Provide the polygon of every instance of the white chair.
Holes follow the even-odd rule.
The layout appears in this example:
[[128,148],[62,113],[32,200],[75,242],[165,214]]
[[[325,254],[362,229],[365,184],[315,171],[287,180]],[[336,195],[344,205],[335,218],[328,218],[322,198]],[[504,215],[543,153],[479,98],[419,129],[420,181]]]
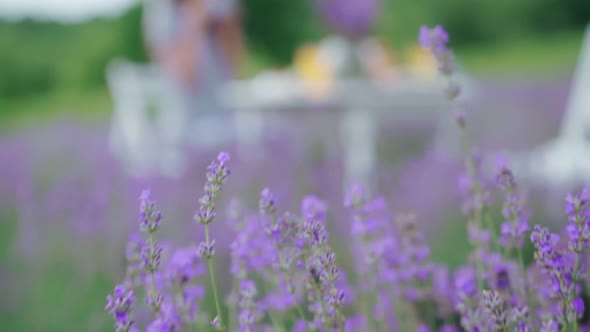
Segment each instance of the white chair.
[[[123,59],[115,59],[107,68],[107,80],[114,107],[111,121],[110,146],[114,155],[121,160],[130,173],[139,174],[156,173],[172,177],[177,177],[183,174],[186,165],[185,154],[187,148],[220,149],[236,138],[233,128],[228,128],[226,114],[219,116],[206,110],[195,109],[194,100],[188,100],[156,65],[135,64]],[[248,114],[238,114],[238,141],[244,155],[252,156],[260,155],[249,142],[258,141],[262,127],[260,116],[255,111]]]
[[590,25],[587,26],[580,55],[572,83],[572,87],[569,95],[565,113],[558,136],[548,143],[533,150],[527,154],[512,154],[511,158],[516,172],[522,177],[534,182],[546,183],[563,188],[567,188],[584,183],[590,183],[590,40]]
[[134,64],[122,59],[117,59],[107,66],[107,80],[114,107],[112,116],[109,141],[111,150],[131,173],[139,175],[155,172],[171,176],[177,176],[182,173],[184,164],[182,150],[184,137],[185,109],[174,89],[163,78],[157,67],[149,65],[142,65]]

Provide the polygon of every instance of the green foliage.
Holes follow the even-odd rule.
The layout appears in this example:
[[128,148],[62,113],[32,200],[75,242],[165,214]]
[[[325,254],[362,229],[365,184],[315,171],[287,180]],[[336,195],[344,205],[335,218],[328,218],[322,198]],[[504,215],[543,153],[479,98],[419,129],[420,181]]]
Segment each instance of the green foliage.
[[311,5],[308,0],[295,1],[291,0],[249,0],[242,2],[244,28],[249,46],[253,51],[269,59],[272,63],[282,65],[290,63],[295,49],[303,43],[319,37],[319,31],[314,18]]
[[452,37],[453,45],[460,45],[490,42],[528,37],[551,31],[579,29],[589,23],[590,15],[590,2],[586,0],[496,0],[492,1],[482,0],[382,0],[384,5],[378,31],[382,36],[391,40],[394,45],[403,45],[416,39],[416,32],[419,26],[425,24],[431,25],[439,23],[445,26]]
[[64,89],[75,90],[100,87],[105,85],[104,70],[106,65],[114,56],[123,56],[137,62],[145,61],[146,59],[141,37],[141,5],[136,5],[123,15],[115,18],[100,18],[78,24],[65,24],[27,19],[16,22],[0,22],[0,94],[0,98],[29,97]]

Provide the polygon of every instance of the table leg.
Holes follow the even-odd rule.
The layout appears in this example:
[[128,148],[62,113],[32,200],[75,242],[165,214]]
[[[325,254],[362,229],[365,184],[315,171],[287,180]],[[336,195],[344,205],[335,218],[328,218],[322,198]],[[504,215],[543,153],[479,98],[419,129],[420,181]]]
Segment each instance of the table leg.
[[340,124],[341,128],[341,142],[344,153],[344,185],[346,189],[352,182],[357,182],[363,184],[366,188],[368,192],[374,192],[376,185],[376,176],[375,172],[376,168],[376,124],[374,116],[371,112],[360,109],[346,111],[342,116]]

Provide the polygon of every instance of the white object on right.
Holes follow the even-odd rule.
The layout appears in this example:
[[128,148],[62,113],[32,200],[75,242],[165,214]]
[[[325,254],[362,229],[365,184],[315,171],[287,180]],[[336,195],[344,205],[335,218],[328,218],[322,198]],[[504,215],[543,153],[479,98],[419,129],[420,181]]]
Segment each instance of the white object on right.
[[590,182],[590,63],[590,23],[586,29],[583,44],[573,80],[572,85],[560,131],[557,138],[534,150],[527,155],[517,155],[512,158],[515,165],[515,171],[524,177],[528,177],[537,182],[549,183],[563,187],[569,187]]

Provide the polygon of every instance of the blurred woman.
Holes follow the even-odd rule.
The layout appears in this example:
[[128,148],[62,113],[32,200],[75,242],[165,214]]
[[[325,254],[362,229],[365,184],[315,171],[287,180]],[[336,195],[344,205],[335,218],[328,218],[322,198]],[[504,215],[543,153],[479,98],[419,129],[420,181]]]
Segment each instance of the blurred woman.
[[[231,134],[231,114],[221,104],[217,96],[219,90],[226,81],[237,75],[239,62],[243,53],[243,44],[238,12],[237,0],[148,0],[144,12],[144,29],[148,50],[153,60],[160,65],[166,76],[180,94],[184,102],[185,111],[188,116],[188,132],[194,132],[195,120],[199,125],[200,135],[198,139],[202,140],[208,136],[203,130],[214,132],[217,139],[222,139],[218,135]],[[221,131],[216,124],[222,124],[225,129]]]

